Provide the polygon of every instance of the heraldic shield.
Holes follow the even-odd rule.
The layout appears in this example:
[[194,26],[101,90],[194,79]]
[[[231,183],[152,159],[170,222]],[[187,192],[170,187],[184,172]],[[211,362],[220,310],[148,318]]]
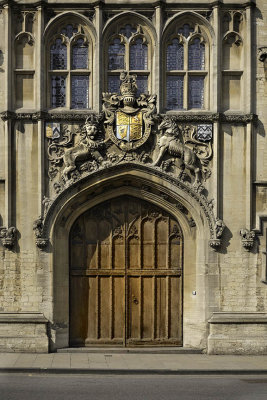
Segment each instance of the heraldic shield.
[[106,133],[110,140],[118,146],[122,151],[131,151],[143,145],[150,136],[152,126],[155,124],[154,120],[156,113],[156,95],[142,94],[136,97],[137,91],[136,76],[125,72],[122,72],[120,78],[122,82],[120,86],[120,94],[112,93],[103,93],[103,108],[105,115],[105,121],[104,121]]
[[138,112],[134,115],[128,115],[122,111],[117,111],[116,114],[116,135],[118,139],[123,140],[129,142],[136,140],[140,140],[142,138],[143,134],[143,116],[141,111]]

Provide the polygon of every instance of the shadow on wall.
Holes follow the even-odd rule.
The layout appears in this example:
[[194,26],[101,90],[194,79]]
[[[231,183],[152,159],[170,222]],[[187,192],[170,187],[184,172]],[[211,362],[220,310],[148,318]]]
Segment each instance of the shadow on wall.
[[227,226],[226,226],[223,233],[222,240],[222,244],[220,248],[219,253],[224,254],[228,253],[227,252],[227,249],[230,244],[230,240],[232,239],[233,235],[232,233]]

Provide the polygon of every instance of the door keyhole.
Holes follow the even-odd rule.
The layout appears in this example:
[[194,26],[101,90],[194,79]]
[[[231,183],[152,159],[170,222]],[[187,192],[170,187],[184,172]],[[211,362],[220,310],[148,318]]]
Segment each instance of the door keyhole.
[[137,298],[133,295],[132,297],[133,301],[133,303],[137,305],[139,303]]

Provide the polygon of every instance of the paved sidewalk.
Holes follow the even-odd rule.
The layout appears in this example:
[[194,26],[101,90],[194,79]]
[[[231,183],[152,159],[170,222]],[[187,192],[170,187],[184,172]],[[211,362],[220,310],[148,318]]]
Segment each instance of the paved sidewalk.
[[132,354],[128,353],[116,354],[112,354],[107,351],[103,353],[58,353],[44,354],[0,353],[0,373],[6,372],[42,373],[103,373],[132,374],[267,374],[267,356],[243,356],[191,354]]

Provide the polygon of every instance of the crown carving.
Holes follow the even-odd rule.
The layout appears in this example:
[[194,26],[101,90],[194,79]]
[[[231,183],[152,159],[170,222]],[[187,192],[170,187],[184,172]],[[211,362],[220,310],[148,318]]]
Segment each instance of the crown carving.
[[129,75],[129,73],[123,72],[120,75],[120,79],[122,82],[120,87],[120,91],[123,98],[124,105],[132,107],[134,105],[136,98],[137,88],[136,79],[136,75]]

